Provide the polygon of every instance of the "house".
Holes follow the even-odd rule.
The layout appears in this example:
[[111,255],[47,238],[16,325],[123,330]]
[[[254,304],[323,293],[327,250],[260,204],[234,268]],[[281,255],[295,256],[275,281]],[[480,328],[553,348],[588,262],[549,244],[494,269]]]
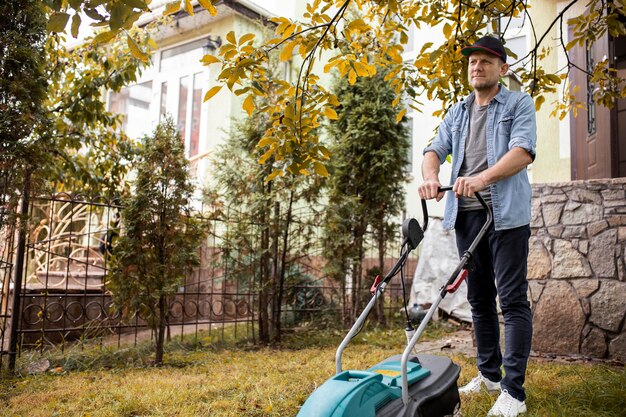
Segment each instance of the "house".
[[[186,148],[192,176],[200,183],[210,176],[209,156],[228,134],[234,119],[243,117],[245,113],[241,108],[241,100],[225,89],[219,93],[208,102],[203,103],[203,97],[219,73],[218,66],[203,66],[199,60],[206,54],[216,53],[228,33],[233,30],[238,35],[251,32],[262,35],[265,25],[274,25],[266,19],[272,15],[256,3],[263,3],[278,8],[278,1],[253,2],[246,0],[224,0],[217,5],[218,13],[215,17],[197,5],[194,17],[183,11],[174,14],[170,23],[160,29],[155,38],[159,48],[153,55],[151,66],[144,70],[135,84],[124,88],[119,93],[109,92],[108,109],[123,115],[123,129],[131,138],[137,138],[152,131],[157,124],[166,116],[172,117],[178,127]],[[167,1],[160,0],[151,2],[152,13],[143,18],[144,24],[162,13]],[[296,3],[280,6],[281,12],[295,12]]]

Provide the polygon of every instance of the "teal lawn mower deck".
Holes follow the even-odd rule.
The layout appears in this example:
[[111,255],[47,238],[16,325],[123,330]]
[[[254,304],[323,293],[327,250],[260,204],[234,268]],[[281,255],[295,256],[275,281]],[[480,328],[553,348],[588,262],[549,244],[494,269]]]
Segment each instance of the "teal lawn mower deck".
[[[423,231],[416,219],[406,219],[402,226],[404,240],[400,257],[392,269],[381,281],[378,276],[371,290],[373,296],[336,351],[336,374],[315,390],[302,406],[297,417],[453,417],[460,416],[460,399],[457,384],[460,367],[444,356],[413,354],[415,345],[446,294],[455,292],[467,275],[466,267],[479,243],[492,223],[492,213],[480,195],[476,193],[478,199],[487,212],[487,220],[470,247],[462,256],[459,264],[439,293],[416,330],[412,326],[407,316],[407,335],[408,343],[402,354],[393,356],[366,370],[342,370],[341,360],[343,351],[361,329],[367,317],[393,276],[401,271],[411,250],[415,249],[423,238],[423,233],[426,229],[428,216],[425,201],[421,200],[424,214]],[[439,191],[450,191],[452,187],[441,187]]]
[[[396,355],[385,360],[366,371],[344,371],[331,378],[318,388],[306,401],[299,412],[298,417],[379,417],[447,415],[453,416],[460,400],[456,383],[461,368],[445,356],[419,355],[410,359],[408,366],[409,394],[409,403],[405,406],[401,398],[401,355]],[[432,407],[435,411],[427,415],[428,412]],[[441,414],[442,406],[445,414]]]

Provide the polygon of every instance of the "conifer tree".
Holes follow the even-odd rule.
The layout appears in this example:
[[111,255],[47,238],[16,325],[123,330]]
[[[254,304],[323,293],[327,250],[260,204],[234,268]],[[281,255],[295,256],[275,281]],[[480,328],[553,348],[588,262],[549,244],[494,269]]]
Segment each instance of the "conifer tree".
[[[346,275],[351,278],[350,286],[354,291],[362,287],[362,264],[365,254],[368,230],[374,231],[374,238],[379,249],[379,269],[383,271],[384,250],[394,228],[392,219],[400,214],[404,206],[404,184],[407,179],[406,166],[408,162],[409,142],[408,133],[404,124],[395,120],[398,110],[394,105],[395,93],[383,80],[386,72],[382,71],[372,78],[360,78],[352,85],[344,78],[337,79],[333,89],[341,103],[337,110],[338,119],[329,125],[330,147],[333,156],[329,181],[329,204],[325,225],[325,250],[331,273],[345,285]],[[359,297],[352,297],[352,314],[359,310]]]
[[187,170],[188,161],[185,157],[183,144],[172,120],[168,119],[157,126],[153,134],[144,138],[144,145],[132,195],[125,200],[122,213],[123,233],[113,250],[113,264],[110,274],[110,287],[115,304],[130,316],[137,314],[146,318],[156,337],[156,364],[162,363],[165,332],[169,315],[169,305],[172,297],[183,283],[186,275],[192,267],[199,264],[198,252],[204,233],[200,223],[191,214],[191,200],[194,189]]
[[220,207],[229,222],[229,233],[224,241],[223,252],[231,266],[228,273],[248,283],[253,276],[255,288],[258,292],[259,336],[263,343],[280,342],[282,332],[283,306],[288,300],[288,289],[297,279],[302,279],[297,262],[315,235],[312,231],[316,219],[313,215],[320,188],[320,178],[312,176],[288,176],[276,178],[272,181],[265,181],[271,170],[270,164],[259,164],[259,159],[264,152],[257,146],[257,141],[269,126],[268,117],[256,111],[253,116],[236,122],[231,135],[216,152],[213,183],[205,189],[206,199],[215,207]]

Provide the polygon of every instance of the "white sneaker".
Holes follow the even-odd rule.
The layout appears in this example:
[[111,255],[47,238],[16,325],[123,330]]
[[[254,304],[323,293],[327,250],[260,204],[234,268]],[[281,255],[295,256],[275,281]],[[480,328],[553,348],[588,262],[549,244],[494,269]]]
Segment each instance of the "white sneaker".
[[511,396],[506,390],[502,390],[502,391],[494,405],[488,413],[487,416],[500,417],[516,417],[522,413],[526,413],[527,409],[524,401],[520,401]]
[[474,378],[467,384],[459,389],[459,393],[463,394],[467,394],[480,392],[483,386],[490,392],[495,392],[500,390],[500,383],[491,381],[485,377],[479,372],[477,376]]

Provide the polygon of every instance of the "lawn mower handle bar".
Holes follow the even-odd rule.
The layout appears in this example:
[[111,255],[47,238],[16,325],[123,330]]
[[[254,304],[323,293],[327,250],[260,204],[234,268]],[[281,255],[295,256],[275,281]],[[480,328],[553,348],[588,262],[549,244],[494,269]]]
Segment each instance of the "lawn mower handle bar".
[[[427,204],[425,199],[421,199],[421,203],[423,215],[423,224],[422,228],[425,233],[428,225],[428,211]],[[480,194],[476,191],[475,195],[481,205],[486,211],[487,213],[491,213],[489,207]],[[438,188],[438,192],[444,192],[453,190],[452,184],[447,186],[441,186]]]
[[[407,365],[409,358],[419,338],[424,331],[428,323],[436,311],[440,303],[447,294],[447,287],[453,283],[470,260],[476,248],[491,226],[493,222],[493,214],[491,209],[484,200],[480,194],[476,191],[475,196],[486,211],[486,219],[481,229],[469,247],[464,253],[460,260],[459,264],[446,283],[442,287],[437,299],[431,306],[403,352],[401,363],[402,387],[402,400],[405,405],[409,404]],[[452,186],[439,187],[440,192],[452,190]],[[425,216],[427,220],[427,214],[425,200],[422,200],[422,206]]]

